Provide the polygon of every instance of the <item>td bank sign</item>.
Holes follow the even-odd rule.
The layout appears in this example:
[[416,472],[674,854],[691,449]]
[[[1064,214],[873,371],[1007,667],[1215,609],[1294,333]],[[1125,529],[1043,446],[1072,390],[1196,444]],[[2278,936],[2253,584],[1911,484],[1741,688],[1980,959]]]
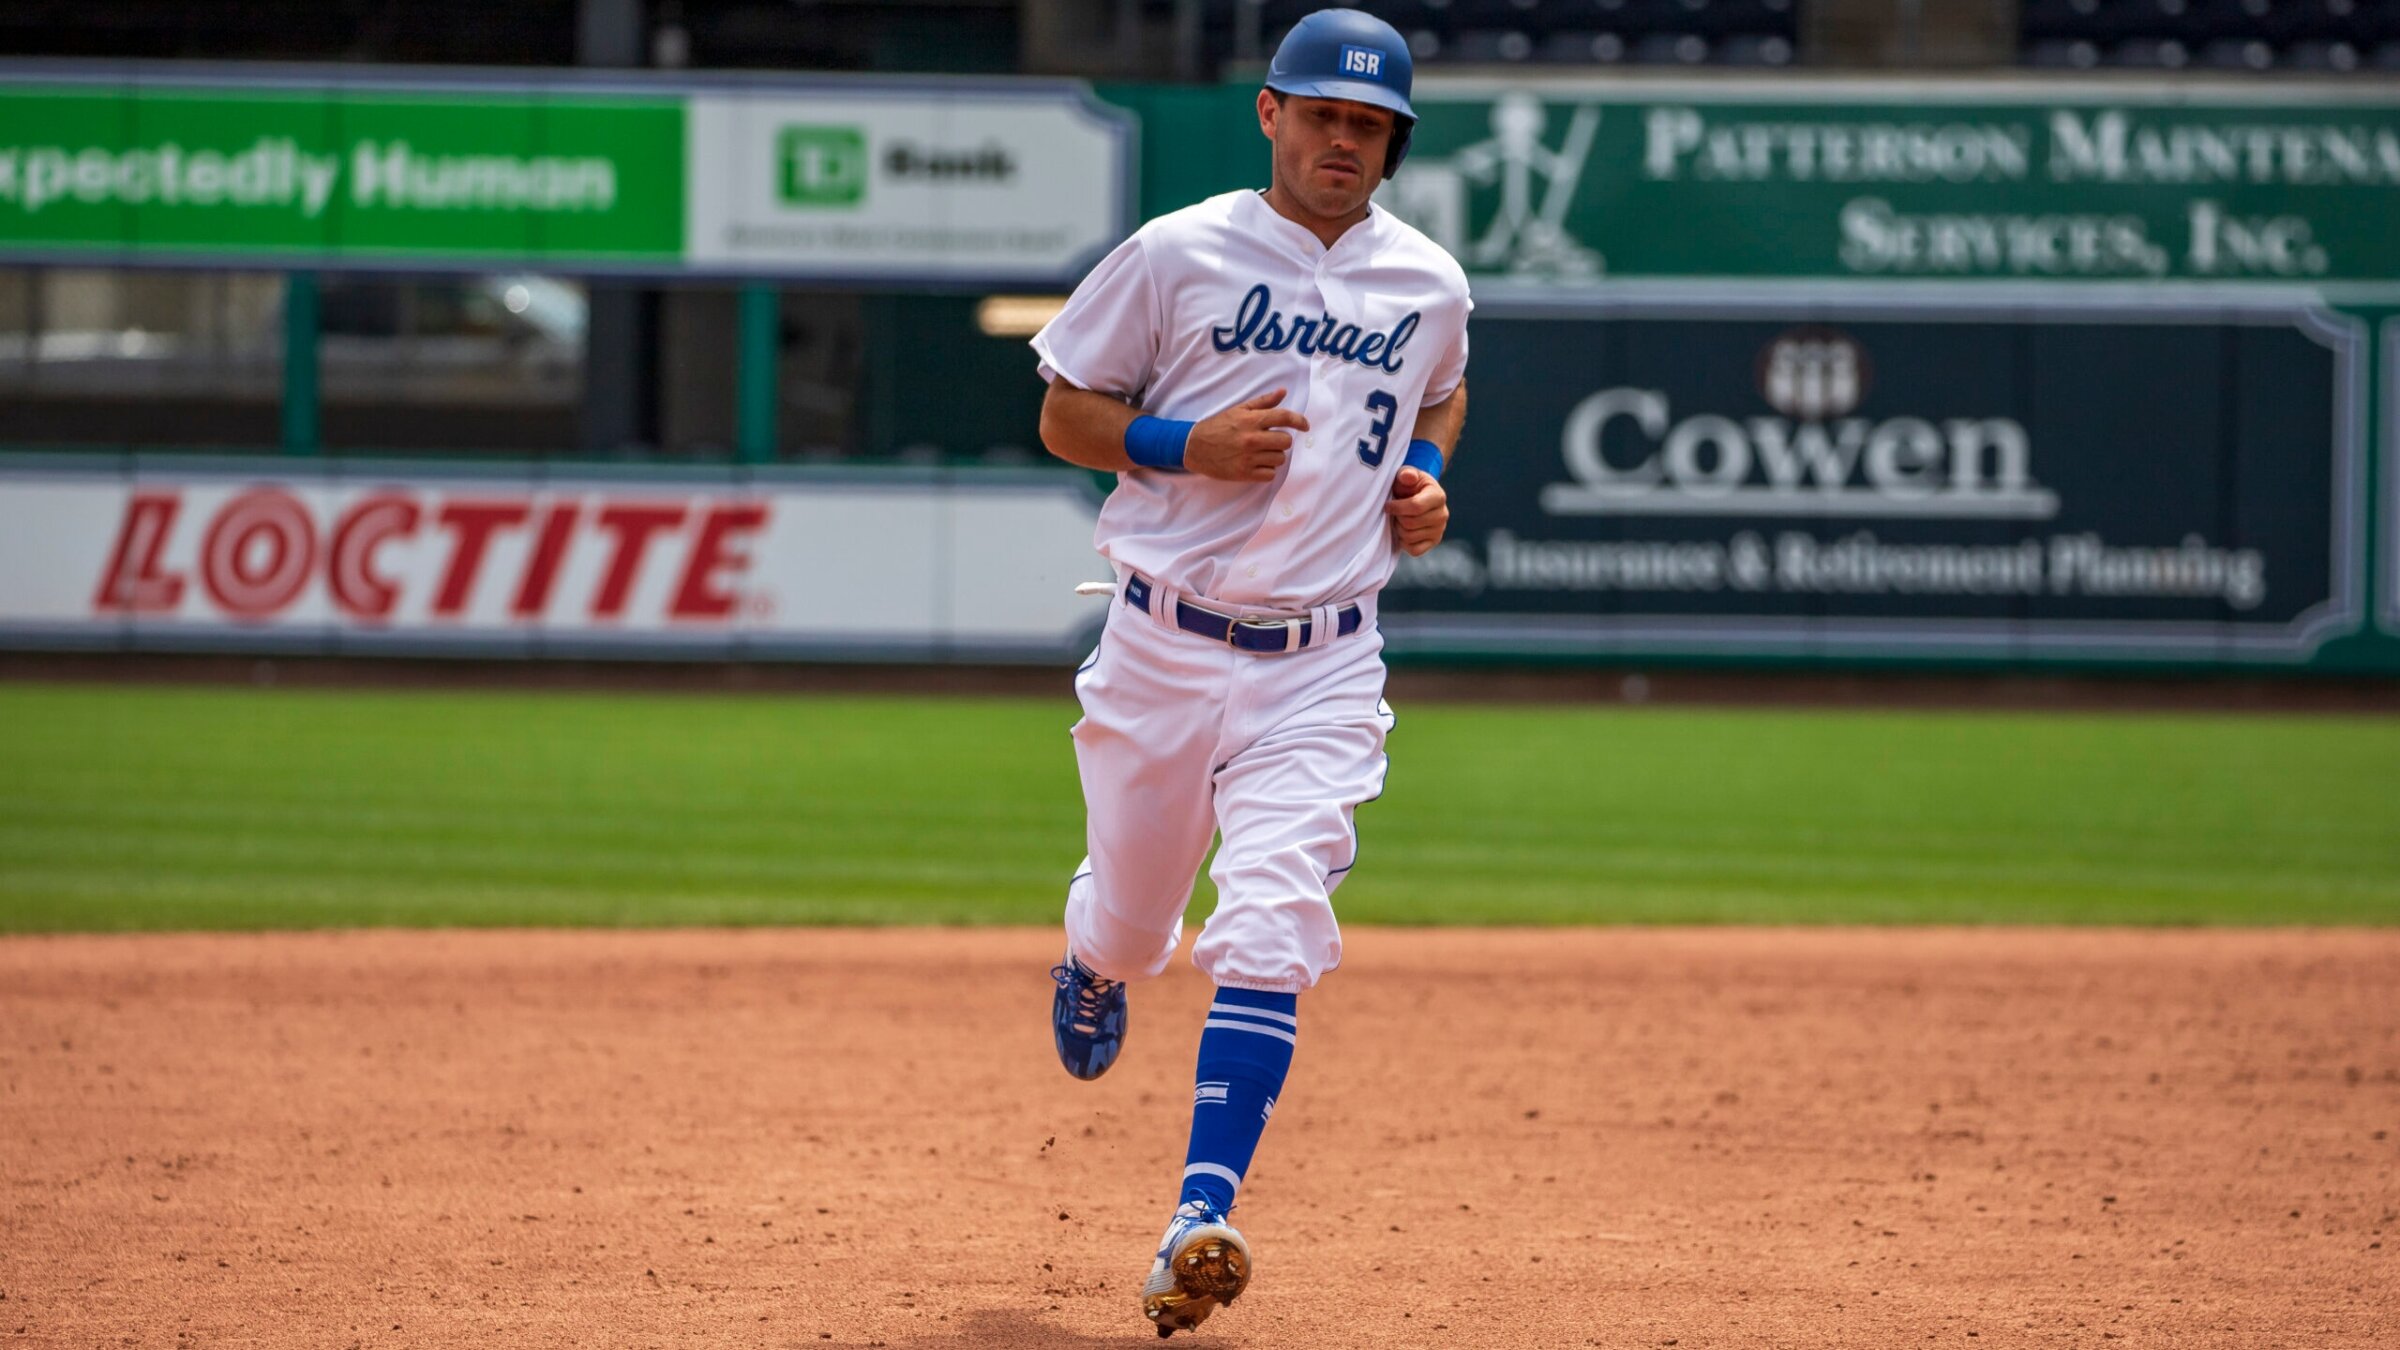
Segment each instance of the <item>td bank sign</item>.
[[1068,86],[922,87],[861,83],[854,91],[709,93],[690,102],[687,156],[692,172],[686,240],[693,264],[743,270],[786,267],[816,275],[864,279],[1071,282],[1128,228],[1132,131],[1129,121]]
[[892,136],[871,161],[867,130],[857,126],[785,126],[778,138],[778,173],[782,204],[798,209],[855,207],[865,200],[871,178],[879,174],[892,184],[943,184],[1006,189],[1020,173],[1017,159],[1010,146],[988,135],[970,143],[936,144]]

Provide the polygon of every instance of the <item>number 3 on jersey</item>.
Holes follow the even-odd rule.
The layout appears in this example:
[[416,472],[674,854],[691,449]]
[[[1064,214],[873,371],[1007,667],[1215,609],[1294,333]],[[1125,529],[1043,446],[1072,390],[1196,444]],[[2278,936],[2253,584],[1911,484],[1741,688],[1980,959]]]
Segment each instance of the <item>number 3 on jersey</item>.
[[1383,461],[1386,453],[1388,436],[1397,410],[1397,401],[1389,392],[1378,390],[1369,393],[1364,405],[1373,416],[1369,429],[1373,443],[1362,439],[1357,446],[1357,452],[1362,463],[1371,468],[1378,467]]

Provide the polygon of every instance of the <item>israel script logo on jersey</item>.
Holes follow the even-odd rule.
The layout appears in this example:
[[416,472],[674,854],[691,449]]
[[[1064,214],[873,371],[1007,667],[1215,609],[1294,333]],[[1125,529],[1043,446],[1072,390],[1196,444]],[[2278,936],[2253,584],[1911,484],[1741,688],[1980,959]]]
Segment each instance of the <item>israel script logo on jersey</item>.
[[1271,289],[1262,282],[1246,293],[1232,325],[1212,327],[1212,345],[1220,354],[1245,351],[1278,352],[1289,348],[1310,356],[1323,356],[1397,373],[1405,365],[1400,353],[1420,324],[1420,312],[1410,312],[1388,332],[1363,331],[1358,324],[1337,322],[1330,314],[1287,319],[1281,311],[1271,309]]
[[1344,73],[1365,76],[1378,79],[1382,77],[1383,53],[1376,49],[1347,44],[1342,47],[1340,58],[1340,70]]

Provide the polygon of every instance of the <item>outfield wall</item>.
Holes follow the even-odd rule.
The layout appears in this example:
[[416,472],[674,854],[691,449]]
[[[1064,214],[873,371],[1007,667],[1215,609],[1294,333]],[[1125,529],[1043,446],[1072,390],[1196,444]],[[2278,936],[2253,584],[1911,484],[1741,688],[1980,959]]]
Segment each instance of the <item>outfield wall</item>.
[[[2175,667],[2400,672],[2400,93],[2368,83],[1665,78],[1425,80],[1411,161],[1379,199],[1458,255],[1476,287],[1470,431],[1455,470],[1452,540],[1397,574],[1383,622],[1401,658]],[[155,67],[0,85],[0,257],[137,265],[255,264],[468,270],[512,266],[972,294],[992,285],[1062,287],[1135,220],[1262,179],[1250,88],[1085,87],[1054,82],[448,76],[417,72],[191,72]],[[230,462],[100,457],[15,459],[0,477],[0,641],[12,645],[223,646],[1056,660],[1075,652],[1093,617],[1053,594],[1098,568],[1088,551],[1090,480],[1071,471],[680,469],[642,478],[685,506],[636,561],[665,575],[707,554],[706,523],[724,502],[764,502],[741,592],[726,615],[624,603],[569,613],[458,594],[461,550],[533,550],[573,493],[589,569],[619,565],[608,469],[297,459]],[[205,573],[217,505],[252,491],[284,494],[331,549],[368,481],[415,487],[413,525],[376,546],[401,596],[380,613],[346,607],[330,570],[265,617],[215,604]],[[893,319],[875,369],[893,438],[962,425],[1029,447],[1038,385],[1014,339],[960,338],[931,314]],[[772,348],[748,347],[743,361],[744,457],[771,459],[772,412]],[[119,554],[157,539],[159,566],[196,580],[160,609]],[[480,474],[524,510],[480,527],[445,493]],[[964,247],[978,222],[1031,251],[1007,267]],[[207,139],[214,178],[196,201],[192,151]],[[860,528],[790,534],[811,511]],[[237,566],[277,571],[264,533]],[[923,358],[974,341],[976,361]]]

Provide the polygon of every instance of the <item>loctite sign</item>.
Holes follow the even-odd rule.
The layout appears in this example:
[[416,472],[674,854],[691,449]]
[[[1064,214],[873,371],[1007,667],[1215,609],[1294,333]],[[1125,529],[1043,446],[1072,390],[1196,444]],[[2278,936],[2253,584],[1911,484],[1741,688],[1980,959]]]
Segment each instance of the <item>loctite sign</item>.
[[666,645],[681,650],[952,652],[995,655],[1070,652],[1100,615],[1071,588],[1100,570],[1088,547],[1092,504],[1074,478],[747,480],[373,479],[350,469],[259,472],[231,463],[182,472],[125,474],[15,465],[0,471],[0,636],[245,646],[542,648],[566,652]]
[[[569,621],[726,624],[743,600],[734,589],[750,573],[756,536],[769,520],[768,505],[754,501],[612,501],[605,497],[548,495],[452,496],[405,489],[369,491],[346,503],[322,531],[311,506],[280,485],[248,487],[218,502],[206,521],[183,528],[190,561],[181,566],[169,560],[190,491],[180,486],[131,494],[92,604],[96,613],[183,615],[187,598],[206,597],[202,612],[234,622],[268,622],[293,611],[314,582],[321,582],[324,600],[347,620],[387,624],[400,613],[406,582],[407,619],[465,623],[479,588],[504,601],[506,621],[535,623],[549,618],[555,602]],[[666,591],[651,586],[642,612],[631,614],[634,589],[662,536],[682,554]],[[597,572],[586,567],[571,595],[561,597],[562,573],[578,536],[600,543]],[[518,532],[530,543],[502,576],[486,577],[495,538]],[[393,571],[381,555],[409,550],[405,571]],[[478,618],[493,618],[488,603]]]

